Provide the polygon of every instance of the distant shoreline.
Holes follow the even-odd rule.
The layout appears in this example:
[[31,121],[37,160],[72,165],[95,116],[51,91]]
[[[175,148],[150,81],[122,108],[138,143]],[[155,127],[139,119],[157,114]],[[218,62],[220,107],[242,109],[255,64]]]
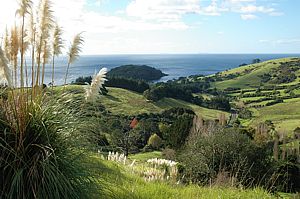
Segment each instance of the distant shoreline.
[[[159,81],[163,82],[181,77],[186,77],[192,75],[208,75],[234,68],[235,68],[244,63],[251,63],[253,59],[259,58],[263,61],[274,59],[289,57],[300,57],[300,54],[162,54],[157,54],[139,55],[129,54],[127,55],[85,55],[80,57],[78,61],[71,66],[68,81],[69,83],[81,76],[90,76],[94,74],[103,67],[110,69],[123,65],[129,64],[138,65],[147,65],[158,69],[169,76],[162,77]],[[56,85],[62,85],[67,63],[66,57],[58,57],[56,63],[55,81]],[[46,77],[45,82],[48,84],[51,80],[51,67],[50,65],[46,67]]]

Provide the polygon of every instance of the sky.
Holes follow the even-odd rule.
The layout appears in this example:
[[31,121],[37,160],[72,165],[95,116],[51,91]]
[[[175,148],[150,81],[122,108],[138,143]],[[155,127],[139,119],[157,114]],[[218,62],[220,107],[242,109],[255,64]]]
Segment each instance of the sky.
[[[58,23],[63,27],[65,44],[68,46],[75,34],[83,31],[85,41],[82,54],[86,55],[109,54],[147,54],[178,53],[300,53],[300,0],[52,0],[52,9]],[[6,27],[10,27],[14,23],[15,11],[18,7],[17,0],[0,0],[1,4],[0,11],[0,37],[2,37]],[[33,0],[37,6],[37,0]]]

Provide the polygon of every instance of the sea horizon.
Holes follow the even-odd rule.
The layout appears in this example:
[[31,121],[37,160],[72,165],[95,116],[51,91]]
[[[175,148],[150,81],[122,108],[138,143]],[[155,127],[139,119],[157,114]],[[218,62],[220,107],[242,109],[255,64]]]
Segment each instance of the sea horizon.
[[[288,57],[300,57],[300,54],[292,54],[288,53],[276,54],[272,53],[268,54],[217,54],[206,54],[195,53],[191,54],[118,54],[96,55],[82,55],[72,66],[71,64],[67,83],[73,82],[77,78],[83,76],[91,76],[104,67],[111,69],[123,65],[133,64],[134,65],[147,65],[158,69],[167,75],[156,81],[163,82],[181,77],[186,77],[192,75],[208,75],[237,67],[242,64],[251,64],[253,59],[259,59],[263,61]],[[67,59],[64,55],[55,59],[55,85],[62,85],[67,65]],[[52,67],[50,62],[46,68],[46,72],[45,83],[47,84],[51,82]],[[30,65],[30,60],[27,65]]]

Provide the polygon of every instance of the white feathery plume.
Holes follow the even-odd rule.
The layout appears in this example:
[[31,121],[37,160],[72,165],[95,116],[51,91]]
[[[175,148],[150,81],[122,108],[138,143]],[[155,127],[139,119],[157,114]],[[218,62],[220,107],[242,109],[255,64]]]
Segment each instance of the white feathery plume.
[[12,87],[11,72],[9,67],[8,62],[4,54],[4,53],[0,47],[0,81],[3,82],[1,81],[5,78],[6,81],[9,87]]
[[87,89],[86,87],[86,99],[87,101],[91,101],[95,100],[98,96],[99,91],[102,86],[107,79],[105,78],[107,73],[107,68],[102,68],[98,73],[96,76],[95,74],[92,80],[91,85],[88,85]]
[[66,72],[65,77],[64,85],[66,85],[67,81],[68,74],[70,65],[79,57],[79,53],[80,53],[82,49],[81,47],[84,41],[84,40],[81,34],[83,33],[81,32],[74,37],[73,42],[69,50],[68,55],[68,63]]

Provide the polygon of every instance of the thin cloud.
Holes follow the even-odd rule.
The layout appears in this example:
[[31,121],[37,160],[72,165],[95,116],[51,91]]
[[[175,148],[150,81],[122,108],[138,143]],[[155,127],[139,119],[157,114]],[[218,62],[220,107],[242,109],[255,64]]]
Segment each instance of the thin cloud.
[[241,17],[243,20],[251,20],[259,18],[255,15],[251,14],[242,14]]

